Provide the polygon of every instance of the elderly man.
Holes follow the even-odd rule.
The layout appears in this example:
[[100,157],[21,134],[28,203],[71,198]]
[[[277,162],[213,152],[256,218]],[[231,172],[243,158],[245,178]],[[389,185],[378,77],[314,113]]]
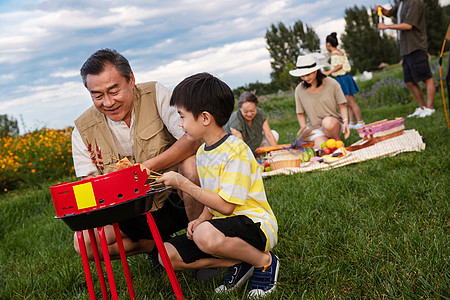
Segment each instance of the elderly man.
[[[114,50],[102,49],[91,55],[83,65],[80,71],[85,86],[89,92],[93,101],[93,106],[87,110],[76,120],[72,138],[72,148],[75,170],[78,177],[87,178],[98,175],[97,168],[91,161],[87,145],[97,145],[101,148],[104,166],[115,165],[113,158],[127,158],[133,163],[139,163],[151,170],[162,172],[169,170],[176,170],[198,183],[194,156],[201,141],[188,141],[178,123],[179,116],[175,108],[169,105],[171,91],[157,82],[135,84],[134,75],[126,58]],[[151,211],[163,239],[169,238],[171,234],[185,228],[190,220],[197,218],[204,206],[186,194],[178,195],[175,191],[159,194],[155,199]],[[151,252],[155,245],[145,217],[142,215],[119,223],[126,255]],[[120,256],[113,229],[110,224],[105,230],[109,253],[113,259]],[[93,259],[93,255],[87,232],[84,232],[89,259]],[[79,254],[78,240],[74,237],[74,247]],[[114,168],[105,168],[105,172],[112,172]]]

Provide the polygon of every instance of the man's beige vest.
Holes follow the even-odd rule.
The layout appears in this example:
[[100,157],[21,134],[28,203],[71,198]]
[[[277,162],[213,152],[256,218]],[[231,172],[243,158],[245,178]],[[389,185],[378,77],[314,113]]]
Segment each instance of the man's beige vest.
[[[134,144],[134,157],[128,157],[132,163],[141,163],[160,154],[170,147],[176,140],[169,132],[165,126],[158,113],[156,97],[155,82],[136,84],[133,90],[134,98],[135,121]],[[116,161],[112,157],[119,159],[123,158],[118,151],[107,123],[105,115],[92,106],[82,114],[79,118],[75,120],[75,124],[86,146],[90,143],[95,148],[96,143],[100,148],[105,168],[104,172],[108,173],[116,170],[105,166],[110,165],[115,166]],[[161,208],[170,191],[158,194],[155,198],[151,211]],[[177,170],[175,166],[170,170]],[[154,170],[161,172],[168,170]]]

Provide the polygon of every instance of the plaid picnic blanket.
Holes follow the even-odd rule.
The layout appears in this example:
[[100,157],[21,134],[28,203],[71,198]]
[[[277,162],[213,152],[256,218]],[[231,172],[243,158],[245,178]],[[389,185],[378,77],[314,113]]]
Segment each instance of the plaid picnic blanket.
[[[425,149],[425,143],[423,143],[422,138],[416,130],[412,129],[413,130],[405,130],[403,134],[377,143],[369,147],[354,151],[349,153],[349,155],[328,163],[311,162],[302,164],[301,167],[293,167],[280,169],[268,172],[263,172],[262,175],[263,178],[281,174],[288,175],[295,173],[311,172],[317,170],[326,170],[344,166],[349,164],[356,163],[389,155],[390,156],[394,156],[399,153],[404,152],[418,151],[419,152]],[[359,141],[354,144],[358,144],[361,141]]]

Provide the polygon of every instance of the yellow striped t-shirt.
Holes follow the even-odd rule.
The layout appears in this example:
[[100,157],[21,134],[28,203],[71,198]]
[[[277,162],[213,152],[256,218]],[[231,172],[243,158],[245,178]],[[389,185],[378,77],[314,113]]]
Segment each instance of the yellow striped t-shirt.
[[218,194],[226,201],[237,205],[232,215],[226,216],[210,208],[213,218],[222,218],[240,215],[244,215],[253,220],[253,222],[261,224],[261,229],[264,233],[267,239],[266,246],[266,251],[270,250],[277,244],[277,232],[278,228],[276,219],[272,210],[267,200],[262,179],[260,168],[249,147],[240,139],[232,135],[227,135],[215,144],[208,147],[203,144],[198,150],[196,155],[197,159],[197,169],[200,180],[201,187]]

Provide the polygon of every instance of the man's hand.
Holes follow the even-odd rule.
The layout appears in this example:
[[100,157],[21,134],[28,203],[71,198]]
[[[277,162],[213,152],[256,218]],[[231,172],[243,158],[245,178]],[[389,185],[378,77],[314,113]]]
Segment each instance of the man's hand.
[[389,28],[389,26],[383,23],[378,23],[378,29],[380,30],[384,30]]
[[144,162],[140,163],[150,170],[157,171],[161,171],[171,167],[183,161],[190,156],[195,155],[197,150],[201,144],[201,140],[193,141],[189,141],[185,135],[174,143],[170,148],[156,156],[151,158]]

